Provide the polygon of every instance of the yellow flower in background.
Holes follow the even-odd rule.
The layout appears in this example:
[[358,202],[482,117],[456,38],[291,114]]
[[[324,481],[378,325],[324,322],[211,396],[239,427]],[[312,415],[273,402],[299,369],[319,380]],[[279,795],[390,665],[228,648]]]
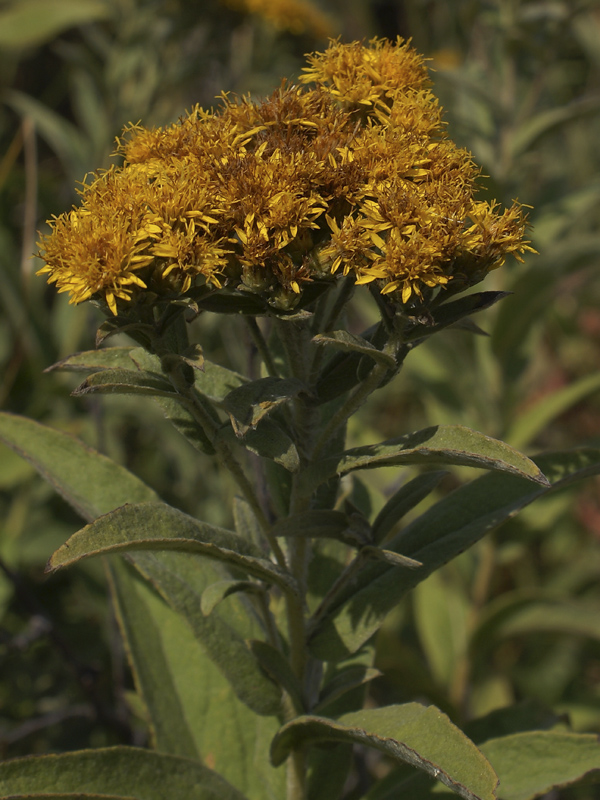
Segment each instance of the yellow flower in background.
[[462,287],[478,282],[510,254],[518,257],[530,247],[524,239],[527,221],[518,203],[500,214],[497,205],[475,200],[477,170],[469,154],[448,139],[436,98],[429,91],[423,59],[405,43],[374,40],[368,44],[332,42],[326,52],[312,54],[301,81],[313,87],[285,84],[262,103],[223,96],[220,111],[208,112],[196,107],[175,125],[150,130],[138,125],[128,127],[117,146],[124,166],[99,173],[82,191],[82,206],[51,221],[52,233],[42,238],[44,274],[76,303],[93,298],[104,302],[113,315],[144,295],[170,300],[223,289],[255,293],[276,309],[291,309],[301,301],[305,287],[315,281],[335,283],[342,276],[353,276],[357,283],[386,296],[391,303],[420,305],[454,280]]
[[312,3],[307,0],[225,0],[226,4],[247,13],[259,16],[279,30],[287,30],[295,34],[309,34],[318,39],[325,39],[333,34],[333,24],[331,19]]

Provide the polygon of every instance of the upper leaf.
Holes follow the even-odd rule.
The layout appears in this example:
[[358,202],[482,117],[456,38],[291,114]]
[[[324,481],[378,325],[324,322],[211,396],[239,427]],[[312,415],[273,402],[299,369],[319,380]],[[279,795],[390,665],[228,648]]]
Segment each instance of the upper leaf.
[[409,329],[406,337],[407,341],[413,342],[429,336],[466,318],[471,314],[488,308],[509,295],[509,292],[499,291],[486,291],[467,295],[453,301],[448,301],[431,310],[431,320],[424,324],[419,322]]
[[76,533],[51,556],[46,569],[50,571],[73,564],[83,558],[119,551],[149,550],[186,552],[224,562],[268,583],[274,583],[287,591],[295,591],[295,584],[291,575],[264,557],[262,551],[251,542],[230,531],[195,519],[165,504],[148,503],[136,505],[126,505],[102,516]]
[[172,384],[161,375],[149,372],[119,369],[109,369],[109,370],[92,373],[79,387],[73,391],[73,395],[78,396],[92,393],[125,394],[140,394],[152,396],[163,396],[172,397],[176,395]]
[[416,703],[403,704],[345,714],[337,720],[308,715],[299,717],[284,725],[273,740],[270,757],[275,765],[282,763],[293,747],[328,742],[346,742],[375,748],[393,759],[407,763],[437,779],[467,800],[495,800],[495,791],[498,781],[496,774],[486,759],[473,743],[437,708]]
[[135,349],[129,345],[120,347],[109,347],[75,353],[47,368],[45,372],[57,370],[93,372],[112,369],[131,369],[132,361],[129,354]]
[[366,355],[373,359],[376,362],[384,365],[393,370],[397,369],[397,363],[393,356],[383,352],[375,347],[370,341],[360,336],[352,334],[344,330],[340,330],[325,334],[319,334],[312,339],[314,343],[320,345],[328,345],[340,350]]
[[543,485],[547,485],[547,480],[534,462],[508,445],[462,426],[434,426],[377,444],[354,448],[311,464],[303,475],[305,490],[313,489],[335,475],[344,475],[356,470],[419,463],[463,465],[507,472],[524,477]]
[[307,388],[301,381],[294,378],[287,379],[272,377],[266,377],[242,385],[229,392],[223,401],[223,407],[230,415],[234,424],[234,429],[244,435],[249,428],[254,429],[262,418],[275,408],[302,393],[307,392]]

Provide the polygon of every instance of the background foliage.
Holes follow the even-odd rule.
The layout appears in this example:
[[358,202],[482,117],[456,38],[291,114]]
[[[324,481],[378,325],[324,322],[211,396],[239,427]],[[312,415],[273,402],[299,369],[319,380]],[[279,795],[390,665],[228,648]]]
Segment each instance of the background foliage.
[[[91,346],[98,318],[90,307],[72,308],[34,276],[36,230],[75,201],[73,186],[87,171],[109,164],[114,139],[125,123],[164,124],[198,101],[208,106],[222,89],[262,96],[299,70],[304,52],[323,46],[327,35],[355,38],[402,35],[431,58],[432,76],[453,138],[470,149],[483,168],[483,194],[509,204],[513,197],[532,205],[533,241],[540,254],[492,274],[485,288],[515,292],[478,321],[490,335],[474,337],[458,330],[430,340],[353,426],[351,444],[362,444],[436,423],[460,423],[503,439],[527,453],[599,442],[600,258],[600,3],[502,0],[305,2],[284,0],[263,3],[187,0],[24,0],[0,3],[0,304],[0,406],[68,431],[126,465],[173,505],[215,523],[229,523],[219,475],[171,431],[151,404],[128,398],[70,398],[75,379],[42,370],[66,355]],[[575,730],[600,731],[599,485],[596,479],[536,505],[422,584],[388,620],[378,639],[378,666],[386,675],[372,684],[371,704],[430,700],[460,723],[519,700],[569,715]],[[144,744],[147,734],[109,607],[101,564],[92,561],[49,580],[43,578],[44,561],[81,523],[19,457],[4,449],[0,454],[0,751],[2,758],[118,743]],[[207,346],[234,369],[252,360],[251,343],[241,347],[236,321],[205,316],[200,322]],[[373,472],[352,499],[376,510],[396,488],[393,471]],[[366,762],[355,786],[387,767],[382,759]],[[458,485],[466,473],[454,469],[437,491],[444,494]],[[354,307],[356,331],[369,324],[371,308]],[[598,790],[579,788],[553,797],[596,798]]]

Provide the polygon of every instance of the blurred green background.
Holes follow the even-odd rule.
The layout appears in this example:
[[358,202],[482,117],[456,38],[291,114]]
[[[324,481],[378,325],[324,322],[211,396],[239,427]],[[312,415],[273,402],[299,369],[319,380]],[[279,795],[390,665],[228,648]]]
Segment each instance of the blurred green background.
[[[73,307],[35,276],[37,232],[77,200],[76,185],[89,171],[109,165],[115,138],[129,121],[161,126],[197,102],[211,107],[222,90],[262,97],[302,69],[304,52],[325,48],[328,38],[406,37],[430,59],[434,89],[444,105],[449,132],[483,168],[482,195],[508,204],[514,197],[531,206],[532,240],[540,254],[492,273],[484,288],[509,290],[514,294],[476,320],[490,336],[450,330],[415,351],[398,379],[373,398],[349,431],[354,443],[367,443],[437,423],[461,423],[505,440],[529,454],[600,441],[600,0],[561,2],[528,0],[75,0],[3,0],[0,11],[0,408],[26,415],[76,435],[133,470],[172,504],[211,521],[228,523],[228,503],[215,468],[175,434],[152,403],[123,397],[72,399],[73,377],[43,370],[72,352],[92,348],[99,315],[91,306]],[[426,581],[388,620],[377,641],[377,664],[386,674],[372,685],[372,702],[432,701],[461,724],[508,704],[525,701],[567,716],[576,730],[600,730],[600,483],[595,479],[528,509],[487,540]],[[102,565],[93,561],[46,581],[42,572],[47,558],[82,522],[12,451],[0,450],[0,758],[123,742],[146,743],[146,731],[108,602]],[[234,319],[207,316],[200,321],[203,345],[218,358],[242,370],[250,357]],[[375,511],[408,475],[382,470],[355,487],[355,496]],[[349,322],[357,331],[370,324],[371,307],[358,301]],[[444,481],[439,492],[449,492],[472,473],[457,469]],[[552,797],[600,797],[586,789],[557,792]]]

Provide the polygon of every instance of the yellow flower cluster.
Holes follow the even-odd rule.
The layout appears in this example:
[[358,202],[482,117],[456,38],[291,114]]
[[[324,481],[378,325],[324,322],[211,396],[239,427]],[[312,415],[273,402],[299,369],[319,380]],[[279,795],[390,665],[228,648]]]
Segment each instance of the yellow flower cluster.
[[405,43],[374,40],[367,45],[332,42],[326,52],[312,55],[300,81],[313,87],[284,85],[263,103],[224,96],[220,111],[210,112],[197,108],[171,127],[151,129],[131,125],[118,144],[124,166],[99,173],[82,189],[82,206],[51,221],[52,232],[42,240],[44,266],[41,271],[76,303],[91,298],[104,300],[112,313],[144,293],[146,298],[192,296],[201,287],[236,289],[258,293],[275,308],[293,308],[308,282],[351,275],[399,303],[425,302],[437,288],[458,279],[461,285],[474,284],[511,254],[517,257],[530,248],[524,239],[526,220],[519,205],[499,213],[495,205],[474,200],[476,169],[469,155],[447,138],[436,99],[429,90],[423,59]]

